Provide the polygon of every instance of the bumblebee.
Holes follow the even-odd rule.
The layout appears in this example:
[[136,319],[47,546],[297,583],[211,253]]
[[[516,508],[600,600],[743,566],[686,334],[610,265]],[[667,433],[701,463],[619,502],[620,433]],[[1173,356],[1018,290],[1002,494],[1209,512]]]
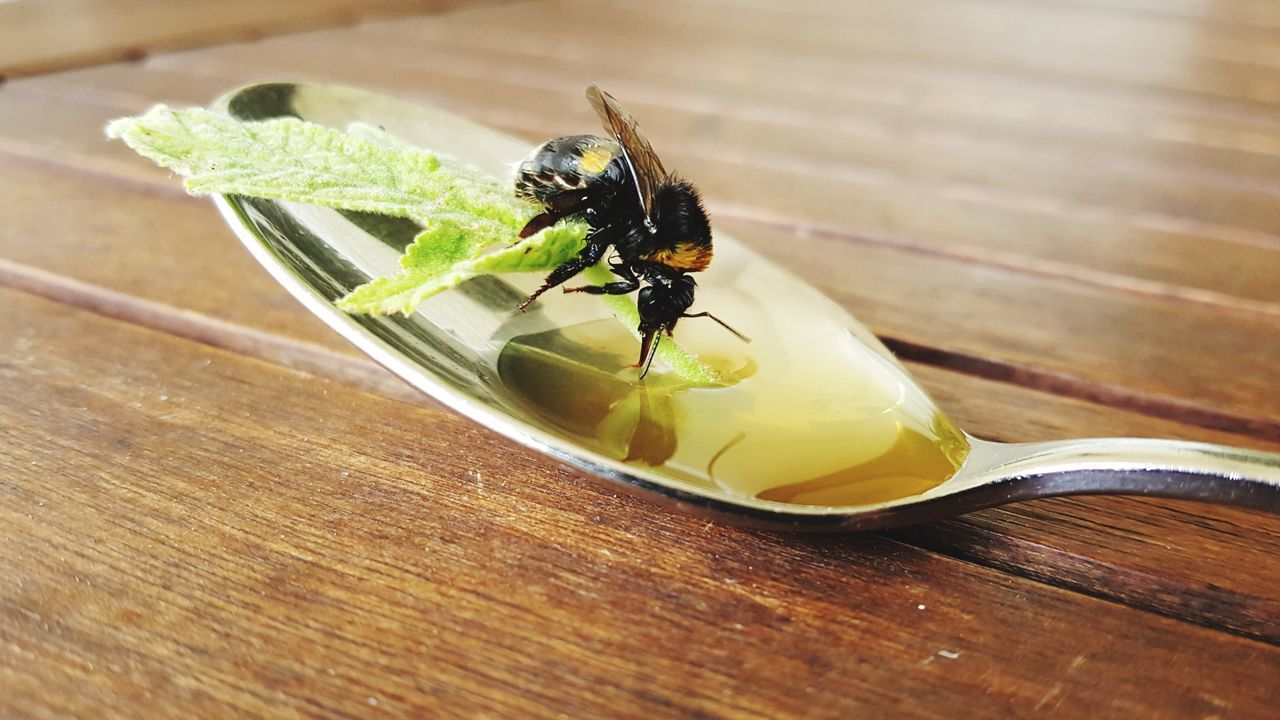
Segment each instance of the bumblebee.
[[580,218],[591,227],[580,255],[559,265],[519,308],[523,311],[543,293],[562,284],[603,259],[611,246],[615,252],[608,265],[620,280],[602,285],[565,288],[565,292],[619,295],[639,290],[637,301],[642,342],[637,367],[645,366],[645,373],[663,333],[671,337],[679,318],[709,317],[745,341],[745,337],[709,313],[687,313],[693,303],[696,283],[689,273],[705,270],[713,256],[710,224],[697,190],[691,183],[668,173],[631,115],[611,95],[592,84],[585,95],[612,139],[588,135],[557,137],[538,147],[516,170],[515,195],[543,209],[519,233],[523,239],[566,218]]

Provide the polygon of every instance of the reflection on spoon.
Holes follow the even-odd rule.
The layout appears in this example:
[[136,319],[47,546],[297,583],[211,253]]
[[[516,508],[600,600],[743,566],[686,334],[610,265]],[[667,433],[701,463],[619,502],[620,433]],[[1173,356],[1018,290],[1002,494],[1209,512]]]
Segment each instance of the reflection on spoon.
[[619,460],[660,467],[675,454],[677,427],[670,400],[674,394],[689,387],[688,383],[664,374],[636,384],[633,364],[620,353],[611,351],[619,346],[593,342],[610,336],[629,339],[616,322],[604,320],[570,328],[551,330],[514,339],[505,346],[498,360],[498,373],[504,384],[535,414],[576,439],[593,443],[600,452]]
[[695,387],[668,374],[655,373],[639,384],[625,351],[633,341],[617,322],[603,319],[513,338],[504,346],[497,365],[503,385],[533,413],[571,439],[616,460],[643,465],[695,486],[777,502],[816,505],[873,503],[919,494],[951,478],[962,462],[968,447],[963,435],[940,412],[903,382],[896,365],[854,343],[849,346],[865,355],[856,377],[848,376],[848,357],[825,369],[830,386],[789,381],[785,353],[757,352],[730,362],[721,355],[708,355],[731,384],[723,387]]

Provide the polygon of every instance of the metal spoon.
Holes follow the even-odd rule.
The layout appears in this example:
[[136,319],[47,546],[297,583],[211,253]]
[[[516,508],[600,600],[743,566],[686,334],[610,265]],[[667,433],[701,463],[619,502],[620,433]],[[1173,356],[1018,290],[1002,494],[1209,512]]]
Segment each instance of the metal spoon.
[[[1191,442],[1123,438],[1012,444],[981,441],[955,429],[873,335],[823,294],[718,232],[715,263],[699,277],[698,308],[711,309],[756,340],[745,347],[714,327],[685,320],[676,336],[740,382],[728,389],[688,387],[658,372],[641,383],[625,369],[635,354],[635,341],[591,298],[550,294],[525,315],[514,308],[542,278],[480,277],[430,300],[413,316],[352,316],[332,304],[360,283],[397,272],[399,254],[417,230],[411,223],[300,204],[229,196],[215,198],[222,215],[257,259],[305,306],[370,356],[411,384],[472,419],[516,441],[642,495],[694,512],[756,527],[858,531],[928,521],[1018,500],[1066,494],[1140,494],[1192,499],[1280,512],[1280,455]],[[445,152],[502,177],[531,149],[528,144],[437,109],[351,89],[309,84],[271,84],[246,87],[218,101],[219,109],[246,120],[293,116],[345,130],[353,121],[372,124],[407,142]]]

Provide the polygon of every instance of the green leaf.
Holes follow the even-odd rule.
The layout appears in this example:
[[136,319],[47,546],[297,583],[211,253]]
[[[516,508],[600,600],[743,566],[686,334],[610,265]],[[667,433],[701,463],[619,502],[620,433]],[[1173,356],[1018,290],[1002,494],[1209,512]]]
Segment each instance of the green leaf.
[[427,230],[418,235],[400,260],[406,271],[396,276],[376,279],[359,287],[336,303],[340,308],[349,312],[387,314],[397,312],[409,315],[427,298],[481,275],[515,272],[546,272],[573,257],[582,249],[587,227],[581,223],[568,223],[542,231],[530,239],[486,254],[454,262],[443,260],[442,244],[453,242],[450,231]]
[[531,211],[497,180],[453,160],[377,135],[375,130],[365,125],[354,135],[293,118],[279,118],[255,122],[243,122],[202,109],[175,110],[159,104],[140,117],[115,119],[106,128],[107,137],[118,138],[145,157],[186,177],[183,185],[193,196],[217,193],[306,202],[341,209],[371,212],[413,219],[425,224],[436,216],[452,215],[460,222],[493,235],[520,226]]

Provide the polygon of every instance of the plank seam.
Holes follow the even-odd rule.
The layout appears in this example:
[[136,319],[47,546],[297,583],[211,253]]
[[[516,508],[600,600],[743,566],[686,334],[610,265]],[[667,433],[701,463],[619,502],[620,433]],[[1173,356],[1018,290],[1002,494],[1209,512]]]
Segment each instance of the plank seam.
[[0,258],[0,285],[110,318],[313,375],[334,379],[393,399],[420,404],[430,402],[426,396],[412,388],[370,360],[302,341],[287,338],[189,310],[138,297]]
[[[457,9],[462,6],[442,7],[433,0],[421,0],[376,9],[351,11],[348,7],[309,17],[281,20],[265,25],[232,25],[207,35],[198,29],[174,31],[161,37],[150,39],[140,46],[130,45],[67,53],[59,57],[27,62],[19,61],[14,65],[0,69],[0,77],[32,77],[114,63],[141,61],[153,53],[183,52],[222,45],[255,41],[275,36],[355,27],[375,21],[404,17],[441,15]],[[523,0],[493,0],[495,5],[512,4]]]
[[963,352],[936,348],[890,336],[881,336],[882,341],[901,359],[953,370],[964,374],[1137,413],[1258,439],[1280,442],[1280,424],[1273,420],[1217,410],[1168,396],[1138,391],[1122,386],[1090,380],[1069,374],[1031,368]]
[[[1087,577],[1077,573],[1055,575],[1042,571],[1034,564],[1021,565],[999,557],[989,557],[966,548],[962,538],[959,543],[947,532],[936,533],[927,529],[903,528],[875,533],[914,547],[978,567],[999,571],[1015,577],[1086,596],[1101,601],[1221,632],[1270,646],[1280,647],[1280,639],[1262,631],[1232,624],[1228,618],[1208,610],[1196,616],[1191,607],[1163,602],[1161,590],[1167,593],[1169,588],[1158,589],[1154,592],[1128,594],[1108,591],[1110,586],[1103,577],[1095,585],[1084,581]],[[1059,567],[1084,571],[1092,570],[1103,572],[1121,568],[1108,568],[1087,557],[1055,553],[1068,561]],[[1212,594],[1212,587],[1198,590],[1189,597],[1191,601],[1207,602]],[[1257,598],[1246,594],[1230,593],[1232,600],[1247,603]],[[962,521],[946,521],[943,526]],[[1227,597],[1211,598],[1220,602]],[[1026,541],[1013,540],[1022,546]]]
[[1121,292],[1126,294],[1166,299],[1208,306],[1218,310],[1244,315],[1259,315],[1280,320],[1280,304],[1194,287],[1184,286],[1122,274],[1092,269],[1085,266],[965,245],[955,245],[949,248],[891,236],[873,236],[770,212],[764,212],[739,204],[723,204],[708,200],[707,205],[715,214],[803,235],[826,237],[837,240],[888,248],[919,255],[938,257],[984,267],[995,267],[1013,272]]

